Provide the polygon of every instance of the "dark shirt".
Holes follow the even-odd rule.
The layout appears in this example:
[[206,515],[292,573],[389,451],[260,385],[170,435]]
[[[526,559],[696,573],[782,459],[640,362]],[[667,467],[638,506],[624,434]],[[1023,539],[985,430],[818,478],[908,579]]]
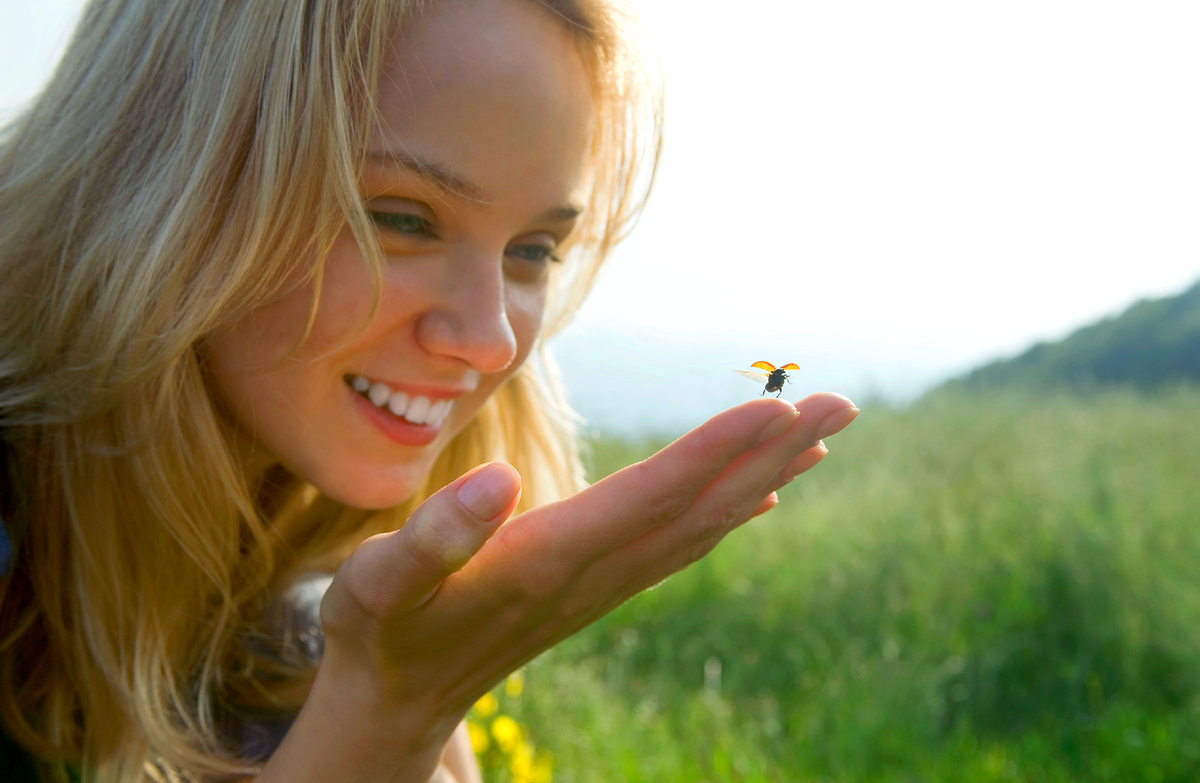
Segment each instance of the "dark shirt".
[[7,783],[38,783],[38,777],[31,758],[19,745],[0,730],[0,779]]
[[0,516],[0,578],[6,576],[11,569],[13,560],[13,555],[11,543],[4,525],[3,518]]

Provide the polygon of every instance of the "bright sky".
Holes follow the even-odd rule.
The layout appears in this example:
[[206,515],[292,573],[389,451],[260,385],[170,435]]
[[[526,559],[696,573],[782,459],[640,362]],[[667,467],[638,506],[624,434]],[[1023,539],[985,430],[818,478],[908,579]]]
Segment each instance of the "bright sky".
[[[1200,4],[1179,1],[1013,0],[999,4],[940,0],[831,2],[764,0],[738,7],[709,0],[639,0],[649,45],[661,59],[667,90],[667,136],[658,187],[635,234],[614,258],[576,324],[559,341],[564,368],[581,408],[606,422],[616,414],[589,398],[637,385],[650,365],[662,372],[646,391],[644,418],[660,422],[687,405],[659,391],[665,383],[685,398],[725,384],[731,368],[759,359],[802,364],[804,384],[857,394],[872,390],[906,394],[978,363],[1051,339],[1145,297],[1176,293],[1200,277]],[[0,109],[13,106],[37,91],[80,4],[74,0],[0,0]]]
[[[1034,0],[982,3],[951,0],[768,1],[739,6],[705,0],[641,0],[644,27],[662,59],[667,89],[667,135],[660,181],[644,219],[611,267],[565,341],[584,352],[588,334],[625,334],[628,354],[660,337],[627,365],[645,367],[655,350],[667,365],[658,382],[682,392],[661,413],[687,402],[696,385],[725,388],[728,367],[704,357],[801,363],[807,385],[859,395],[872,390],[906,395],[971,366],[1065,334],[1144,297],[1177,293],[1200,277],[1200,7],[1189,2]],[[562,357],[567,370],[600,381],[588,358]]]

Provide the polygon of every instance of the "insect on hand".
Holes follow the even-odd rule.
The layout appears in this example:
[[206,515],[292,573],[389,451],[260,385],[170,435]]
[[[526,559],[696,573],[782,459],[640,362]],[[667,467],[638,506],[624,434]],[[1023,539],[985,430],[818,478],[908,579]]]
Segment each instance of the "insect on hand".
[[758,361],[751,366],[767,372],[754,372],[738,370],[735,371],[766,384],[763,395],[769,392],[778,392],[776,396],[780,397],[784,382],[789,382],[787,372],[800,369],[795,363],[789,363],[778,368],[765,361]]

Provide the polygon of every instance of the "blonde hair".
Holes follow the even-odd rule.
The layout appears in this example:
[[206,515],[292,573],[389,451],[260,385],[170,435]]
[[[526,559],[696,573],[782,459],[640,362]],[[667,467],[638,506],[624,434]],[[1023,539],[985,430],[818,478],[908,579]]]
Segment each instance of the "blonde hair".
[[[305,680],[293,672],[278,681],[253,650],[267,600],[301,570],[333,566],[363,537],[398,524],[429,493],[483,460],[509,460],[525,478],[523,509],[572,492],[581,485],[576,428],[542,349],[497,392],[441,456],[423,488],[394,513],[371,513],[339,506],[279,469],[259,489],[249,487],[231,445],[231,431],[210,397],[201,347],[205,336],[279,294],[296,269],[319,290],[324,252],[348,222],[379,279],[382,262],[357,189],[375,111],[374,86],[392,31],[422,9],[420,0],[130,0],[90,3],[63,60],[42,94],[0,136],[0,442],[7,467],[0,507],[16,551],[15,570],[0,582],[0,718],[6,732],[62,779],[71,765],[97,780],[140,780],[168,768],[201,776],[254,772],[255,767],[222,732],[221,709],[255,702],[294,707],[304,698]],[[565,325],[590,288],[600,264],[633,223],[653,179],[661,128],[660,103],[627,35],[628,18],[606,0],[536,0],[565,20],[591,76],[597,107],[591,203],[553,287],[542,339]]]

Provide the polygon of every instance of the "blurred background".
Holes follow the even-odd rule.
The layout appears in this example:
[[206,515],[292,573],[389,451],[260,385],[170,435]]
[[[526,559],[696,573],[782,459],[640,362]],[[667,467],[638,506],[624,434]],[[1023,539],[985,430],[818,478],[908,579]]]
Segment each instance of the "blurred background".
[[[714,554],[535,661],[477,706],[470,719],[488,781],[1189,781],[1200,777],[1200,265],[1200,4],[1013,0],[1005,3],[765,1],[736,7],[703,0],[639,0],[648,49],[661,63],[667,99],[666,143],[657,188],[637,230],[602,275],[594,295],[554,346],[575,405],[586,418],[593,478],[649,455],[671,436],[762,389],[732,372],[759,360],[800,364],[786,395],[839,390],[864,409],[819,467],[784,490],[777,510],[734,534]],[[67,0],[0,0],[0,114],[10,114],[35,93],[58,56],[81,3]]]
[[727,3],[639,0],[648,46],[661,60],[666,86],[666,138],[659,182],[642,222],[611,265],[572,329],[558,339],[558,356],[583,414],[600,430],[693,425],[716,409],[759,392],[730,371],[760,360],[801,365],[788,394],[834,389],[852,397],[910,401],[947,378],[1121,311],[1140,298],[1176,294],[1200,278],[1200,47],[1200,8],[1193,3],[1073,2],[760,2],[734,11]]

